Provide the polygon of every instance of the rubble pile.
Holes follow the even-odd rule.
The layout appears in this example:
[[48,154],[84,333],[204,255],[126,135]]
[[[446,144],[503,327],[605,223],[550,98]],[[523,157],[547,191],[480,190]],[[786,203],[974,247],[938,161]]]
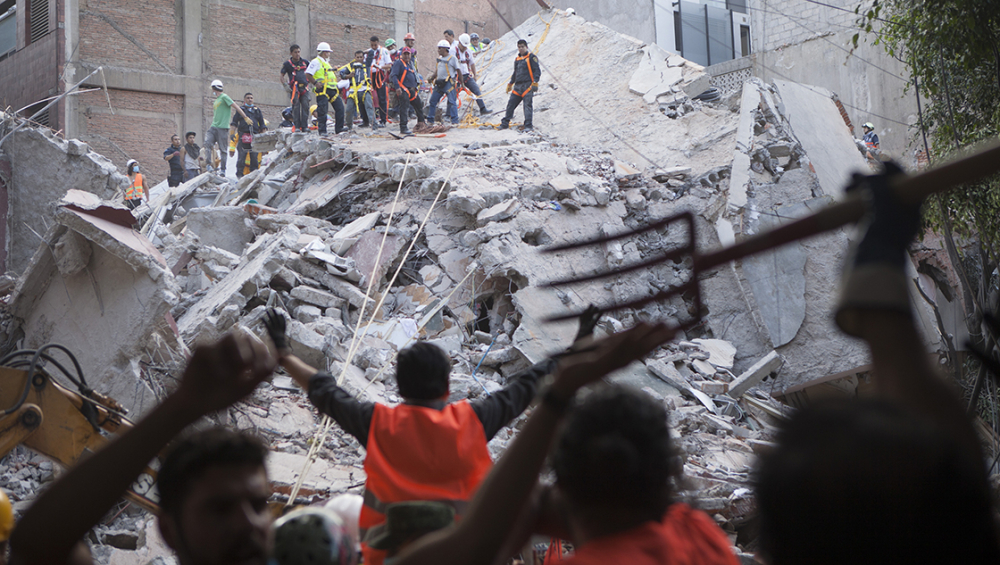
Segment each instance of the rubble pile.
[[[268,307],[285,312],[292,351],[306,362],[343,379],[345,388],[364,401],[397,403],[392,366],[396,352],[419,338],[437,344],[452,357],[451,399],[478,398],[501,388],[512,376],[571,344],[576,322],[549,323],[549,317],[651,295],[691,280],[693,260],[685,257],[620,276],[554,289],[545,283],[652,260],[696,240],[699,251],[726,245],[837,198],[839,165],[831,162],[821,143],[839,143],[839,129],[819,134],[798,123],[803,103],[834,106],[832,100],[806,97],[787,83],[776,88],[752,82],[734,97],[704,103],[694,99],[709,84],[702,68],[574,15],[556,11],[534,17],[478,57],[488,104],[502,109],[517,36],[529,38],[548,74],[535,101],[537,134],[456,127],[441,137],[320,137],[278,130],[256,141],[272,150],[268,164],[234,182],[207,173],[177,187],[156,186],[133,231],[133,216],[96,189],[73,190],[43,207],[49,218],[41,243],[7,298],[5,342],[30,349],[55,340],[77,353],[93,388],[116,398],[138,418],[174,387],[190,348],[235,329],[264,337],[262,318]],[[702,319],[675,342],[610,377],[646,391],[671,409],[671,425],[684,462],[681,493],[714,516],[744,550],[752,550],[755,508],[748,484],[755,453],[768,448],[773,427],[792,409],[778,399],[797,386],[860,372],[867,361],[858,345],[838,337],[828,319],[846,236],[843,231],[700,274],[701,302],[689,291],[638,309],[622,309],[602,318],[596,331],[605,335],[644,320],[679,322]],[[270,442],[269,474],[278,500],[287,500],[302,471],[320,419],[303,392],[281,374],[217,418],[221,423],[258,432]],[[364,485],[363,452],[355,440],[334,427],[298,494],[300,502],[317,501]],[[19,501],[28,501],[45,475],[26,453],[11,452],[2,485]],[[635,229],[686,211],[693,213],[693,234],[678,222],[612,243],[548,254],[547,247]],[[524,415],[490,442],[492,455],[501,454],[524,420]]]

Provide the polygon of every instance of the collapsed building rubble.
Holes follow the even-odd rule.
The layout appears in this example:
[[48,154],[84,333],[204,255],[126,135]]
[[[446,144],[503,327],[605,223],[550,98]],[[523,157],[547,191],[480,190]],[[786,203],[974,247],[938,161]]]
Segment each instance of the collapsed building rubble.
[[[55,340],[76,351],[96,387],[139,415],[172,388],[189,348],[237,328],[263,336],[262,317],[270,306],[286,312],[290,347],[303,361],[344,377],[345,387],[363,400],[398,403],[392,380],[395,353],[418,338],[440,345],[453,359],[451,399],[476,398],[500,389],[510,376],[570,344],[576,323],[547,323],[551,316],[652,294],[690,280],[691,258],[659,264],[637,273],[555,290],[544,283],[648,260],[686,244],[689,234],[676,224],[603,246],[546,255],[548,246],[626,231],[690,210],[699,247],[718,248],[837,199],[852,169],[864,169],[830,96],[796,84],[748,82],[741,93],[709,103],[694,99],[709,83],[698,65],[558,10],[527,20],[515,34],[541,41],[540,56],[551,77],[536,100],[536,134],[458,127],[442,138],[336,137],[278,131],[268,138],[274,152],[267,165],[234,183],[206,173],[177,187],[155,186],[134,230],[131,213],[110,201],[114,188],[63,191],[41,207],[50,225],[9,297],[4,343],[33,347]],[[674,343],[611,377],[644,390],[671,408],[671,424],[683,458],[682,494],[713,515],[743,550],[753,550],[755,509],[749,479],[755,454],[767,449],[774,426],[792,410],[787,394],[817,382],[863,379],[868,359],[859,344],[839,335],[828,321],[848,234],[842,230],[702,274],[702,310],[689,294],[604,317],[597,328],[607,334],[642,320],[675,321],[703,318]],[[271,444],[269,471],[278,500],[287,500],[305,465],[319,416],[289,378],[278,376],[217,418],[223,423],[262,434]],[[334,428],[297,495],[310,501],[361,488],[364,482],[362,450],[354,439]],[[479,56],[488,105],[500,107],[517,40],[512,32]],[[19,448],[0,484],[27,502],[49,469]],[[576,98],[587,92],[601,93],[586,100],[623,118],[614,137]],[[523,416],[489,443],[494,456],[500,455],[523,422]],[[127,514],[129,530],[148,531],[148,523]],[[55,147],[71,143],[26,129]],[[362,328],[356,353],[350,351],[355,328]]]

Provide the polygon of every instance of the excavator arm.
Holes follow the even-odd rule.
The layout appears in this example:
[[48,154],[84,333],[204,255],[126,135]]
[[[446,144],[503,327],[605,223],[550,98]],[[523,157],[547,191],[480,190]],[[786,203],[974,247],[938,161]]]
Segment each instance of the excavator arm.
[[[70,390],[54,380],[39,364],[33,362],[27,370],[17,367],[0,366],[0,407],[7,407],[0,412],[0,457],[4,456],[20,443],[68,468],[89,452],[96,451],[110,440],[109,435],[132,428],[133,424],[123,415],[125,411],[117,402],[90,390],[82,383],[83,394]],[[157,462],[153,462],[127,492],[125,498],[151,511],[156,511],[158,499],[155,487]]]

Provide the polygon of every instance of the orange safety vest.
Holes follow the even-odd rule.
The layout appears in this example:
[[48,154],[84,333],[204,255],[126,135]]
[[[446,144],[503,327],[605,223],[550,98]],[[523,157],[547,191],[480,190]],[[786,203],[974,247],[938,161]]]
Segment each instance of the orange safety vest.
[[[492,466],[483,425],[467,400],[447,405],[441,410],[422,406],[406,404],[390,407],[376,403],[370,426],[364,469],[367,475],[363,505],[359,521],[362,540],[369,529],[384,527],[386,505],[406,501],[432,501],[448,503],[456,510],[456,517],[464,513],[468,502]],[[386,554],[363,544],[364,564],[381,565]]]
[[141,173],[137,173],[132,183],[127,189],[125,195],[125,200],[130,200],[138,198],[140,199],[144,196],[143,187],[143,177]]
[[516,57],[515,64],[516,66],[516,61],[527,60],[526,64],[529,71],[529,75],[531,79],[531,84],[525,90],[518,94],[517,91],[512,89],[512,93],[519,97],[523,98],[526,93],[530,91],[531,87],[536,81],[533,75],[533,71],[531,66],[531,62],[529,59],[533,53],[529,53],[523,56]]
[[627,531],[590,540],[564,561],[565,565],[604,565],[608,563],[638,565],[738,565],[738,561],[734,554],[727,536],[707,514],[682,503],[675,503],[670,506],[660,522],[650,521]]
[[404,66],[404,70],[397,82],[398,82],[400,88],[407,93],[408,99],[411,101],[415,99],[418,93],[412,93],[403,85],[403,81],[404,81],[408,71],[408,68]]

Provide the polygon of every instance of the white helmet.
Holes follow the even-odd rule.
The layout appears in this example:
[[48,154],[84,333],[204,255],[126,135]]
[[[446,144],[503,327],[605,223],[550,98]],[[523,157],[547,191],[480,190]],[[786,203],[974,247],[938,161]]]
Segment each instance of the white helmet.
[[221,80],[216,79],[211,82],[211,88],[217,90],[223,90],[223,84]]
[[442,48],[449,48],[452,46],[451,45],[447,40],[441,39],[437,45],[437,47]]
[[329,44],[326,42],[320,42],[317,47],[316,50],[318,52],[330,52],[332,51]]
[[459,36],[459,41],[463,46],[468,47],[471,45],[471,39],[469,35],[469,34],[464,33]]

